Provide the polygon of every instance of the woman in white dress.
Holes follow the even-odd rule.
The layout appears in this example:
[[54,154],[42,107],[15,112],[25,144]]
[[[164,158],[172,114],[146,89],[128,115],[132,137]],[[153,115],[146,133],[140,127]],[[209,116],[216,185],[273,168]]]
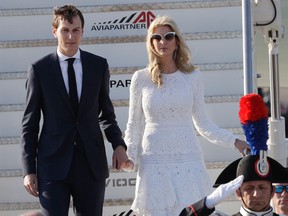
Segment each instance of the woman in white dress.
[[195,202],[209,194],[213,189],[203,159],[203,154],[196,135],[195,128],[204,137],[213,143],[236,148],[242,153],[248,146],[246,142],[238,139],[229,131],[221,129],[208,119],[205,109],[203,83],[201,72],[190,63],[189,50],[182,37],[174,21],[166,16],[155,18],[148,29],[147,42],[147,47],[149,59],[149,64],[147,68],[135,72],[132,77],[130,89],[130,97],[129,116],[125,133],[125,141],[128,147],[127,152],[129,158],[138,168],[135,197],[132,208],[137,215],[146,216],[174,216],[179,214],[185,206]]

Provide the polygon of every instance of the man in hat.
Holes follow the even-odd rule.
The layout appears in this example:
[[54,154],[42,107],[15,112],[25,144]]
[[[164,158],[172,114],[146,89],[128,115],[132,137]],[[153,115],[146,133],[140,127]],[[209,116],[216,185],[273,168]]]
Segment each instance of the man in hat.
[[[274,194],[274,189],[271,183],[280,182],[286,179],[284,167],[273,159],[267,156],[267,152],[268,148],[267,144],[268,136],[268,111],[262,98],[260,95],[252,93],[246,95],[241,98],[239,103],[240,105],[239,116],[246,138],[246,140],[250,147],[250,155],[246,156],[235,161],[225,168],[219,176],[214,186],[218,186],[226,183],[238,176],[243,175],[244,177],[243,182],[240,187],[236,190],[236,194],[242,204],[239,212],[233,215],[236,216],[272,216],[279,215],[273,212],[273,209],[270,205],[270,201]],[[201,211],[207,211],[215,206],[209,204],[209,195],[205,201],[205,199],[191,206],[191,212],[185,213],[186,208],[181,216],[191,216],[195,215],[202,216],[210,214],[201,214]]]
[[[262,157],[258,155],[248,155],[233,162],[224,169],[217,179],[214,185],[216,188],[211,194],[195,203],[183,209],[179,216],[191,216],[226,215],[223,213],[215,211],[215,207],[231,195],[236,192],[236,196],[238,197],[242,204],[239,212],[232,216],[278,216],[278,214],[274,213],[273,209],[270,205],[270,201],[274,194],[274,188],[272,185],[273,182],[282,182],[287,179],[285,173],[285,168],[278,162],[264,154],[263,160],[258,159]],[[128,212],[123,212],[119,215],[132,216],[133,214],[132,209]],[[285,187],[286,203],[288,196],[287,190],[288,188],[288,182]]]
[[241,186],[236,192],[237,197],[242,201],[242,205],[239,213],[235,214],[238,216],[243,215],[266,215],[264,216],[273,215],[277,215],[279,214],[273,213],[273,209],[270,205],[271,198],[272,198],[275,192],[271,183],[281,181],[286,177],[283,175],[284,171],[284,167],[276,161],[271,158],[267,157],[267,164],[261,164],[263,161],[260,160],[258,155],[252,155],[244,158],[240,161],[238,166],[237,175],[242,174],[244,175],[244,180]]
[[222,202],[227,198],[233,194],[235,194],[235,192],[241,185],[243,181],[244,177],[242,174],[235,179],[225,184],[223,184],[216,188],[211,194],[195,203],[183,209],[179,216],[206,216],[210,215],[219,216],[227,216],[227,215],[221,212],[217,211],[215,211],[215,206]]
[[[250,155],[235,161],[226,168],[223,171],[219,176],[214,186],[218,186],[224,184],[232,178],[234,173],[238,176],[244,175],[243,184],[236,190],[236,194],[242,204],[239,212],[232,216],[276,216],[279,214],[273,213],[273,209],[270,205],[270,201],[274,194],[274,189],[272,185],[273,182],[283,181],[285,177],[284,172],[284,167],[276,161],[266,156],[267,164],[262,165],[258,155]],[[190,206],[185,208],[181,213],[180,216],[206,216],[212,214],[217,204],[222,201],[221,197],[226,195],[220,194],[216,194],[216,202],[211,199],[211,195]],[[262,173],[258,170],[265,170]],[[265,167],[259,167],[263,165]]]
[[[193,215],[206,216],[211,214],[217,216],[228,216],[221,212],[216,212],[214,207],[221,202],[231,195],[235,193],[235,191],[239,188],[243,181],[244,176],[240,176],[225,184],[220,185],[219,187],[214,190],[211,194],[198,202],[190,206],[189,206],[182,211],[179,216],[186,216]],[[119,213],[121,214],[115,214],[112,216],[136,216],[131,209],[130,211],[126,211]]]
[[286,169],[287,179],[283,182],[275,183],[273,184],[275,193],[274,192],[274,196],[272,198],[272,205],[276,213],[282,216],[288,216],[288,168],[284,168]]

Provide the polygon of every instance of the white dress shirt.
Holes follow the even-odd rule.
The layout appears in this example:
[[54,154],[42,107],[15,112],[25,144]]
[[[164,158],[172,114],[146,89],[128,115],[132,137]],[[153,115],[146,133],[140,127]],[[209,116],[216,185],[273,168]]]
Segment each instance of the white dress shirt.
[[69,94],[68,74],[68,63],[66,60],[66,59],[71,58],[75,58],[75,60],[73,64],[75,75],[77,87],[78,99],[80,103],[80,99],[82,88],[82,79],[83,75],[82,66],[80,55],[80,50],[78,49],[77,53],[73,56],[72,57],[68,57],[64,55],[57,49],[57,54],[59,58],[60,67],[61,67],[62,74],[67,92]]

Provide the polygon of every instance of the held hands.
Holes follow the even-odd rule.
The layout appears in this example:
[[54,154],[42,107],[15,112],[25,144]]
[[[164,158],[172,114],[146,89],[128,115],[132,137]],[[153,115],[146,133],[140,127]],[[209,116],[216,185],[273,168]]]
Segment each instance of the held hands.
[[114,150],[112,158],[112,165],[113,169],[117,169],[119,170],[123,168],[124,165],[125,167],[125,162],[127,162],[129,160],[124,147],[123,146],[119,146]]
[[133,171],[134,167],[134,165],[133,161],[129,160],[125,162],[122,168],[124,171]]
[[113,161],[113,165],[112,163],[113,169],[119,169],[117,170],[123,169],[125,171],[132,171],[134,167],[134,163],[130,160],[129,160],[124,147],[122,146],[118,146],[114,151],[112,159]]
[[243,181],[244,177],[242,174],[235,179],[225,184],[221,185],[217,188],[209,195],[206,198],[205,202],[206,206],[210,209],[214,208],[214,207],[223,201],[235,192],[241,185]]

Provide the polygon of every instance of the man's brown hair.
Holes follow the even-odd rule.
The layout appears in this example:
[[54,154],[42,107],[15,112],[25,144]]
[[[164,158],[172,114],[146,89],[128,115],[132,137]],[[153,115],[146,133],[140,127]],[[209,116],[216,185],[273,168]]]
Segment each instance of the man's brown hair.
[[82,12],[75,7],[76,6],[70,5],[65,5],[61,7],[55,7],[54,10],[53,15],[53,19],[52,26],[57,29],[59,25],[59,21],[62,20],[68,20],[68,22],[72,24],[73,22],[73,18],[79,16],[81,20],[82,28],[84,28],[84,18]]

